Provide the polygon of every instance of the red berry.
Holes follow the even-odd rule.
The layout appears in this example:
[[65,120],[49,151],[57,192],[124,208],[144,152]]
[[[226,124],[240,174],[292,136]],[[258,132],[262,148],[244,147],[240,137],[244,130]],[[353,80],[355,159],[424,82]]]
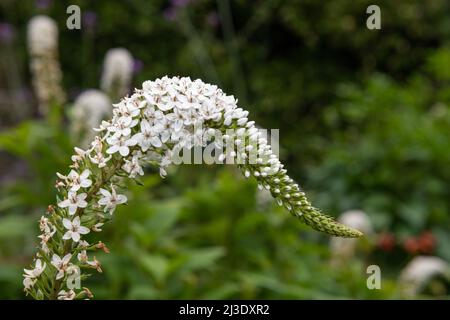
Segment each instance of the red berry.
[[405,250],[409,253],[414,254],[418,253],[420,248],[419,243],[419,242],[416,238],[412,237],[408,237],[410,238],[405,239],[403,243],[403,246]]
[[434,235],[430,232],[429,231],[422,233],[422,234],[419,238],[418,243],[419,241],[419,247],[421,252],[424,253],[428,254],[432,253],[434,249],[436,244],[436,240]]
[[380,234],[378,239],[378,243],[377,243],[379,248],[384,251],[391,251],[394,249],[395,245],[395,236],[391,233],[384,233]]

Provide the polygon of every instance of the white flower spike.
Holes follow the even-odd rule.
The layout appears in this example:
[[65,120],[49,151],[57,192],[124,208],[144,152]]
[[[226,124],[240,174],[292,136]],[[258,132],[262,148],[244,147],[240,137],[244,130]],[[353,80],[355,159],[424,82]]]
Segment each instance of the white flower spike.
[[[43,244],[36,257],[52,263],[49,272],[51,281],[41,275],[33,279],[25,275],[24,285],[26,292],[35,298],[41,295],[36,289],[35,280],[42,287],[47,289],[44,294],[47,299],[90,297],[89,289],[72,293],[62,280],[68,269],[84,265],[102,272],[101,263],[95,258],[89,261],[86,251],[101,250],[110,252],[102,242],[92,246],[80,237],[90,231],[99,232],[118,206],[127,202],[127,196],[117,193],[122,177],[135,178],[144,174],[143,167],[144,162],[158,166],[162,177],[166,176],[168,165],[179,163],[179,150],[209,148],[209,143],[227,149],[217,153],[220,159],[237,165],[245,177],[256,179],[261,189],[267,190],[275,200],[303,222],[317,230],[336,236],[347,237],[360,237],[362,233],[335,221],[312,206],[297,184],[289,176],[269,144],[252,121],[248,121],[248,112],[237,106],[237,100],[232,96],[228,96],[216,86],[185,77],[164,77],[153,81],[147,81],[130,96],[115,104],[111,121],[103,121],[96,131],[100,134],[94,138],[87,150],[78,151],[72,158],[74,171],[66,177],[58,174],[61,181],[57,185],[59,202],[57,207],[51,207],[47,216],[40,222]],[[75,262],[70,262],[72,255],[78,258]]]

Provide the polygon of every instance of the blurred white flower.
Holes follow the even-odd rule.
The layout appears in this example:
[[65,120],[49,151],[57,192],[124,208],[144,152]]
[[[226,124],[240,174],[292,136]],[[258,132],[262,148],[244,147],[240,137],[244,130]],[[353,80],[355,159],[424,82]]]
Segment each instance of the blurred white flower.
[[45,55],[50,51],[57,50],[58,44],[58,28],[56,22],[48,16],[40,15],[34,17],[29,21],[28,26],[28,46],[31,54]]
[[73,191],[69,191],[68,194],[68,198],[58,203],[58,207],[64,208],[68,207],[69,213],[71,215],[75,214],[77,208],[84,208],[87,206],[87,202],[85,200],[87,196],[87,194],[86,193],[82,193],[77,195],[77,193]]
[[342,215],[337,220],[343,224],[350,226],[363,232],[363,233],[370,234],[372,231],[372,225],[370,220],[367,214],[364,212],[360,210],[352,210],[342,213]]
[[427,256],[417,256],[411,260],[408,264],[402,271],[399,278],[399,285],[405,295],[410,296],[416,296],[428,282],[431,279],[436,276],[442,276],[450,281],[450,267],[449,263],[439,257]]
[[28,48],[30,56],[30,67],[32,75],[33,85],[39,104],[40,112],[45,115],[49,112],[49,106],[55,103],[61,105],[65,102],[65,94],[62,88],[62,74],[58,58],[58,30],[56,22],[47,16],[40,15],[34,17],[29,21],[27,31]]
[[95,135],[95,131],[92,130],[98,127],[104,119],[109,118],[112,113],[112,105],[108,96],[104,93],[95,89],[89,89],[80,94],[75,101],[70,113],[71,119],[71,131],[73,136],[79,139],[80,143],[85,147],[92,141]]
[[106,54],[104,61],[100,87],[105,92],[114,100],[127,95],[131,87],[134,59],[128,50],[124,48],[115,48],[109,50]]
[[77,215],[71,222],[69,219],[63,218],[63,223],[64,227],[68,230],[63,236],[64,241],[65,240],[71,239],[75,242],[78,242],[80,239],[80,235],[84,234],[88,234],[90,232],[89,228],[80,225],[80,219]]

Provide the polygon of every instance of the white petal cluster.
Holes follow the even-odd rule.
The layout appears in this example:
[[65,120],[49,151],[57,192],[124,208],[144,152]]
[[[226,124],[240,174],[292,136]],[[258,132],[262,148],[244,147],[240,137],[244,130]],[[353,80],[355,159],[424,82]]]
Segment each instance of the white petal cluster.
[[109,50],[106,54],[104,61],[100,85],[101,89],[113,98],[118,97],[122,97],[128,94],[129,90],[130,90],[132,77],[134,60],[130,52],[124,48],[115,48]]
[[[165,175],[166,167],[171,164],[176,150],[184,148],[200,147],[205,146],[208,141],[207,137],[212,137],[217,132],[221,133],[226,128],[237,128],[231,137],[224,134],[223,139],[228,140],[236,139],[233,151],[223,157],[235,157],[237,162],[245,163],[250,147],[242,142],[246,139],[252,144],[257,144],[259,148],[255,154],[255,163],[259,164],[258,170],[252,171],[252,175],[266,177],[278,172],[282,166],[265,139],[261,136],[253,122],[248,122],[248,112],[237,106],[237,100],[232,96],[225,95],[217,86],[204,83],[200,80],[193,81],[189,78],[165,77],[157,80],[144,82],[142,90],[137,90],[132,96],[124,99],[114,106],[112,121],[102,123],[99,130],[107,132],[102,139],[108,146],[105,154],[110,155],[118,153],[125,158],[126,163],[124,167],[131,177],[142,174],[139,163],[150,159],[159,163],[161,175]],[[128,159],[134,146],[140,147]],[[227,143],[221,140],[218,144]]]

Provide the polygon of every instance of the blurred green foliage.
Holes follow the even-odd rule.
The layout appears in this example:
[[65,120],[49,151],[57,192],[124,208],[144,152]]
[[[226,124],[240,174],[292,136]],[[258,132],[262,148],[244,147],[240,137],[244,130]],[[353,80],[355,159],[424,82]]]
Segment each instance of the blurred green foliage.
[[[376,237],[368,239],[368,248],[341,267],[332,266],[327,238],[302,226],[284,210],[264,201],[252,182],[243,180],[232,167],[176,167],[165,182],[149,167],[143,186],[129,185],[129,205],[116,211],[114,219],[97,240],[105,242],[113,253],[97,257],[103,263],[104,274],[94,276],[86,282],[97,298],[158,299],[183,298],[310,298],[401,298],[396,283],[399,271],[415,253],[403,248],[403,240],[429,230],[437,240],[432,252],[450,261],[450,144],[449,140],[450,120],[450,25],[448,1],[377,1],[382,10],[382,31],[368,31],[365,26],[365,8],[372,2],[346,0],[321,2],[309,0],[230,1],[231,22],[226,1],[190,1],[188,6],[179,8],[174,17],[168,17],[173,4],[166,0],[92,1],[52,1],[49,7],[39,8],[36,1],[5,1],[1,3],[1,17],[16,27],[15,54],[24,86],[29,86],[25,35],[27,20],[40,12],[52,16],[60,26],[60,52],[65,86],[72,98],[83,88],[97,87],[104,53],[111,47],[126,46],[144,67],[135,77],[135,84],[164,75],[188,75],[218,84],[228,93],[234,94],[260,126],[280,129],[281,157],[288,169],[312,197],[313,203],[335,216],[344,210],[356,208],[366,211],[372,220],[376,233],[387,232],[396,235],[395,251],[386,252],[377,247]],[[37,221],[47,205],[54,202],[53,185],[56,171],[66,172],[72,148],[76,141],[61,128],[35,117],[0,133],[0,151],[24,166],[21,174],[2,181],[0,195],[0,298],[22,298],[21,269],[28,264],[37,244]],[[91,12],[91,24],[77,31],[65,29],[66,6],[78,3],[84,12]],[[367,290],[365,267],[372,263],[380,265],[384,274],[382,290]],[[208,20],[215,15],[219,18],[219,26]]]

